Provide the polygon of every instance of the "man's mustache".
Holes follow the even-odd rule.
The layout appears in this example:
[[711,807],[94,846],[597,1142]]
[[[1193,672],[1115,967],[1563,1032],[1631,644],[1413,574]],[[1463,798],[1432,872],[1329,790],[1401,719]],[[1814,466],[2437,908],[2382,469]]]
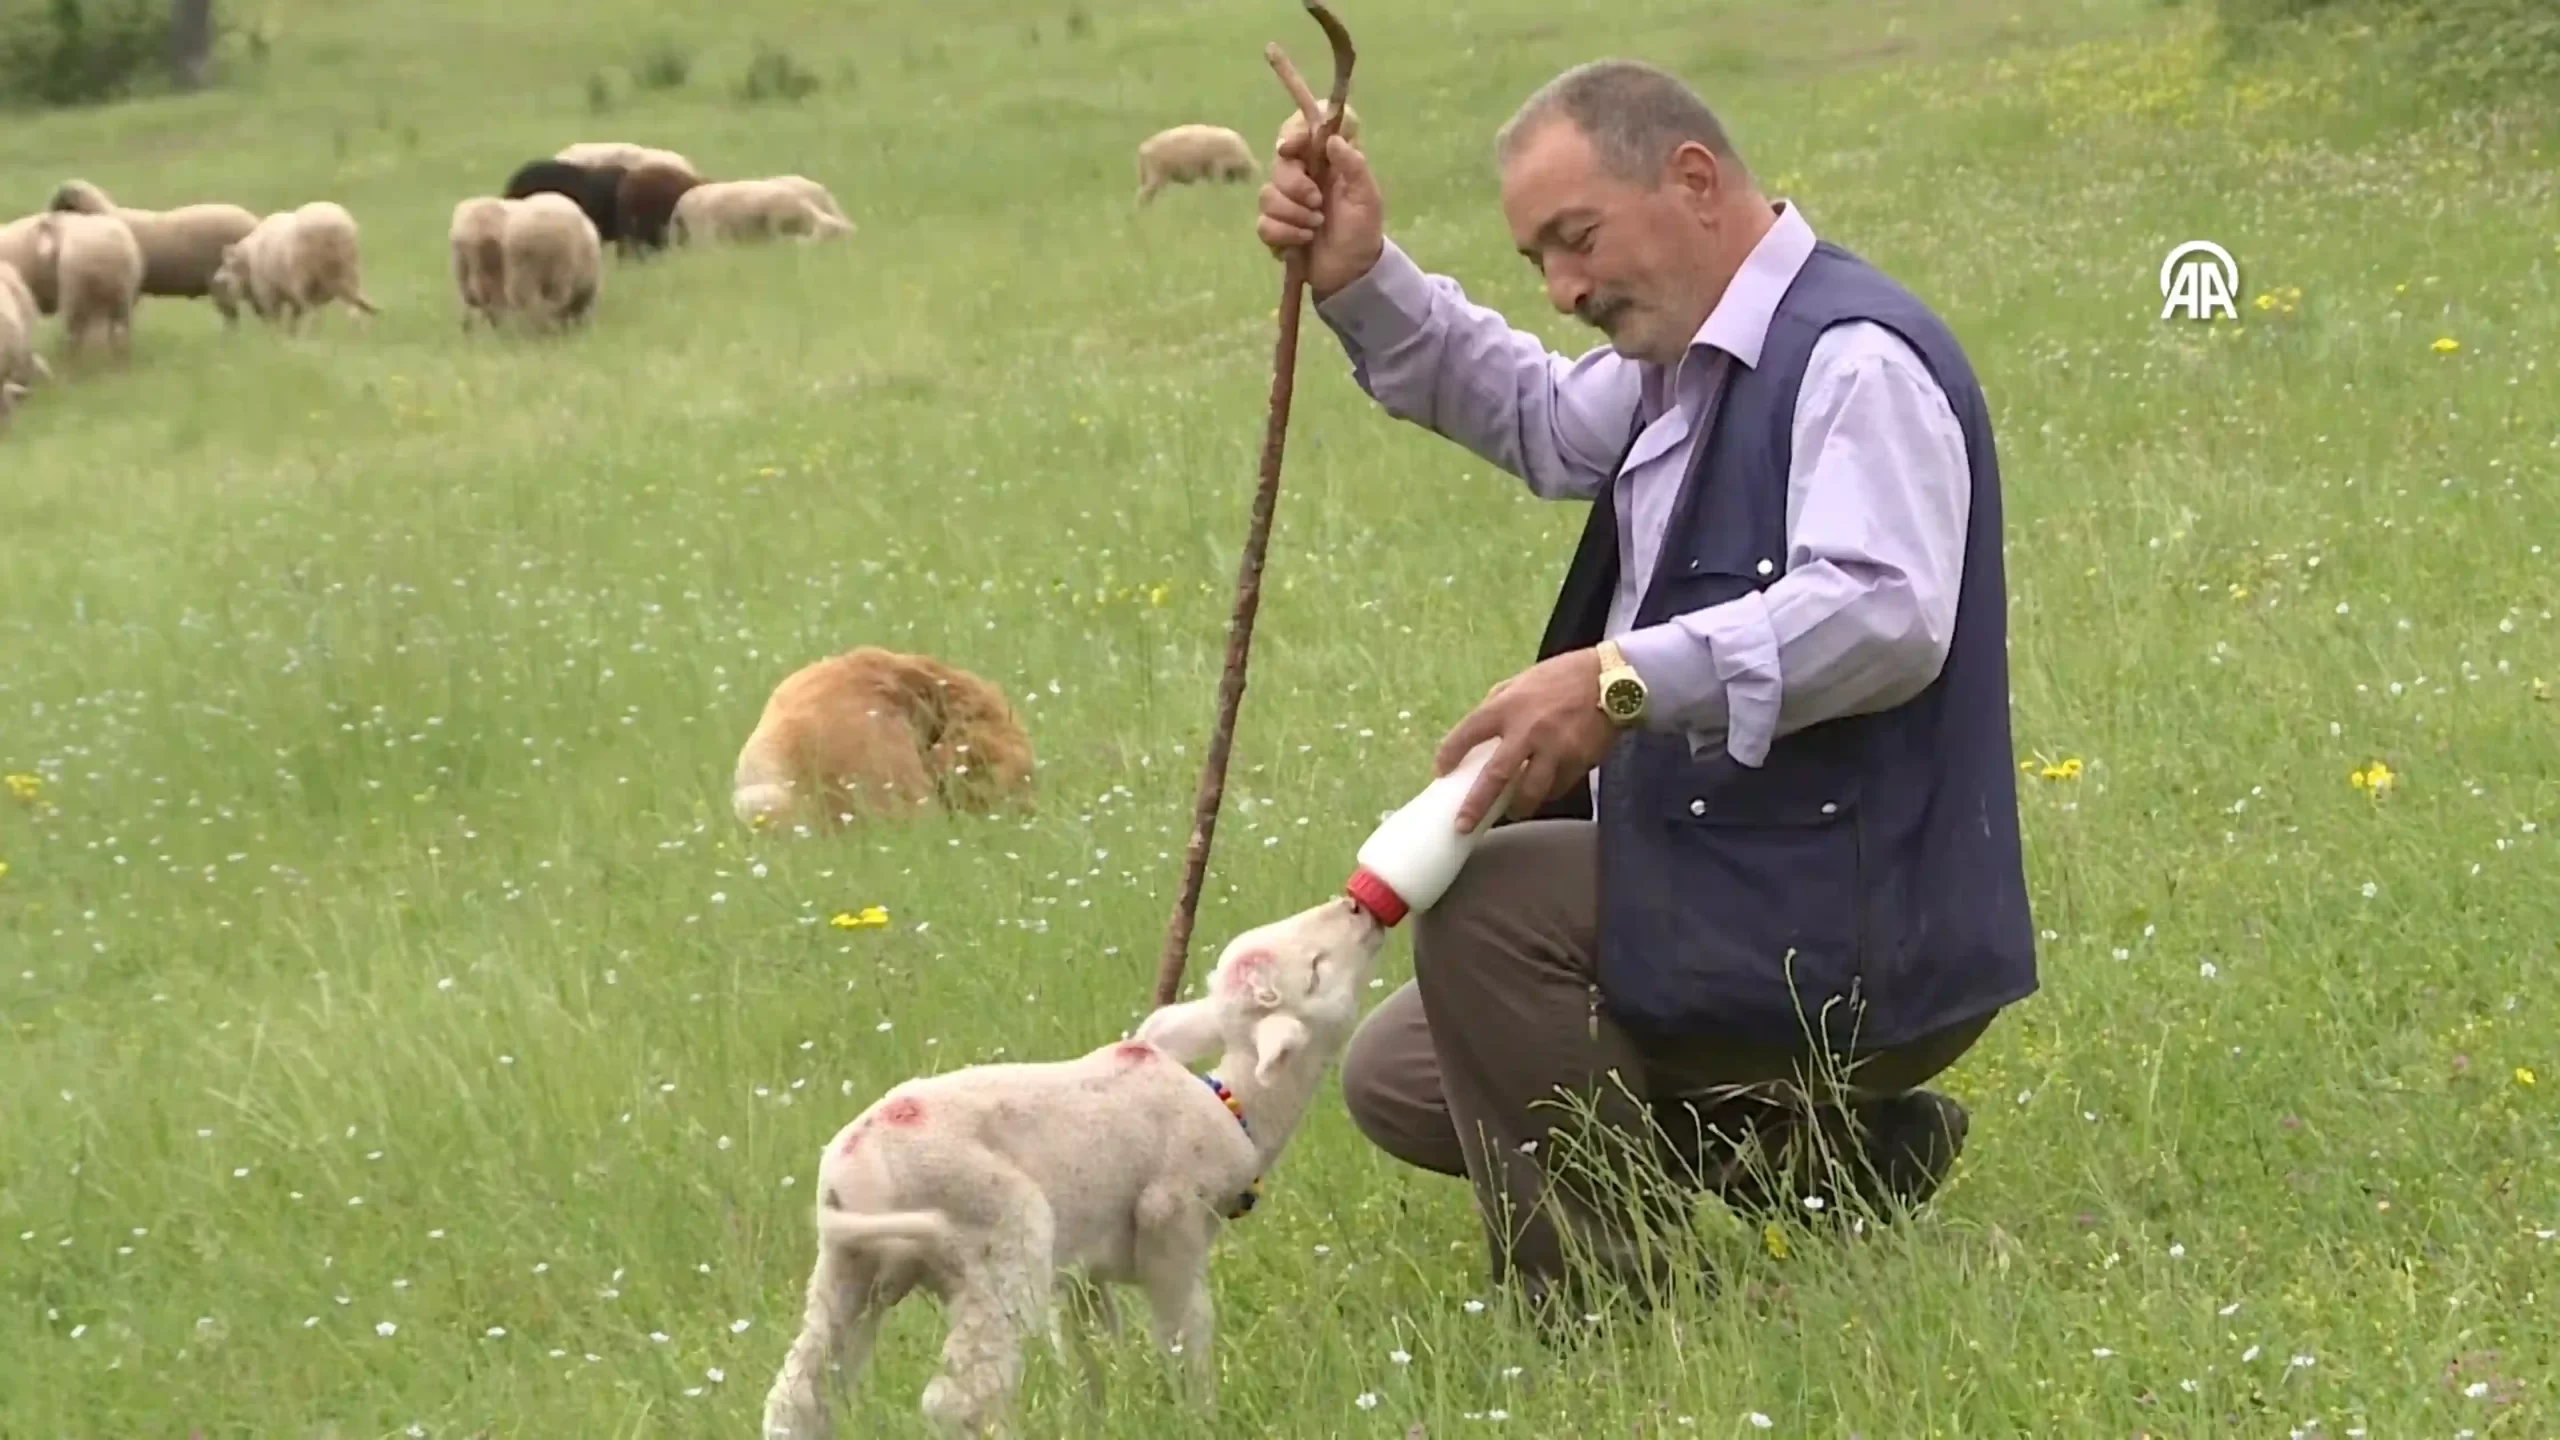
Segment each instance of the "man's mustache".
[[1605,330],[1609,323],[1630,308],[1632,301],[1623,297],[1601,298],[1595,297],[1576,306],[1574,312],[1578,319],[1595,329]]

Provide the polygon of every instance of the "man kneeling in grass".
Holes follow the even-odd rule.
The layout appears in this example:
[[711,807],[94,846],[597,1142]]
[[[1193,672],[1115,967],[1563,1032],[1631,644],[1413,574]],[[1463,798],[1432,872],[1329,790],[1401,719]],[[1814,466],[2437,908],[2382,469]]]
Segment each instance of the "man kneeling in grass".
[[[1360,386],[1389,413],[1457,442],[1550,498],[1593,503],[1535,666],[1498,686],[1442,743],[1440,774],[1488,737],[1502,742],[1459,820],[1469,828],[1516,773],[1527,818],[1491,834],[1414,933],[1415,979],[1370,1017],[1345,1060],[1345,1098],[1364,1133],[1408,1164],[1472,1180],[1499,1278],[1543,1302],[1567,1278],[1566,1229],[1630,1286],[1668,1278],[1659,1261],[1638,1262],[1634,1221],[1553,1159],[1614,1135],[1736,1205],[1842,1209],[1840,1190],[1808,1170],[1763,1187],[1744,1173],[1738,1136],[1831,1127],[1855,1194],[1880,1211],[1933,1195],[1963,1144],[1965,1111],[1923,1085],[1973,1046],[1997,1012],[2038,988],[2009,725],[1999,478],[1988,411],[1961,345],[1929,308],[1871,265],[1815,233],[1796,206],[1764,197],[1714,115],[1688,87],[1650,66],[1610,60],[1571,69],[1531,97],[1496,140],[1505,221],[1556,305],[1608,337],[1579,358],[1557,354],[1385,240],[1381,194],[1361,152],[1335,140],[1322,192],[1307,173],[1304,135],[1285,143],[1261,195],[1258,237],[1277,254],[1304,246],[1318,313],[1342,340]],[[1564,1124],[1559,1090],[1602,1127]]]

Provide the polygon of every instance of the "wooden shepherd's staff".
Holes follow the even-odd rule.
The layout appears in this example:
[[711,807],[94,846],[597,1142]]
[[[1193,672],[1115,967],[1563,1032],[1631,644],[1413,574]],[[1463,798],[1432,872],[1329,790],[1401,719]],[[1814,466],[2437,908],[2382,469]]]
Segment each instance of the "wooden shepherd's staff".
[[[1286,255],[1270,405],[1258,487],[1249,522],[1218,699],[1218,710],[1197,795],[1181,887],[1172,915],[1157,975],[1154,1003],[1160,1006],[1174,1002],[1181,983],[1233,740],[1276,499],[1294,378],[1302,294],[1306,281],[1306,250],[1298,247]],[[1305,164],[1319,188],[1326,182],[1326,145],[1340,127],[1356,53],[1348,33],[1320,0],[1301,0],[1329,39],[1334,69],[1329,108],[1323,107],[1277,43],[1266,44],[1265,57],[1294,99],[1313,138]]]

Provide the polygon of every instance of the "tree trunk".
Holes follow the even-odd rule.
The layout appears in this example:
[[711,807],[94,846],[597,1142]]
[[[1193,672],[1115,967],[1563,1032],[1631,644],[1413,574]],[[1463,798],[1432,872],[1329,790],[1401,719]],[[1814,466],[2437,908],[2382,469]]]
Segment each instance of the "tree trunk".
[[213,39],[212,0],[172,0],[172,31],[173,67],[178,85],[185,90],[201,89],[207,81]]

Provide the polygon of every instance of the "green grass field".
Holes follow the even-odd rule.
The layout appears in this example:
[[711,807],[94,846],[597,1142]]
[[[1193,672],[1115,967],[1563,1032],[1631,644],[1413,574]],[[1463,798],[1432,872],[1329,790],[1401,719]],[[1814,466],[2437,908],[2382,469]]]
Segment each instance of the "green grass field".
[[[0,213],[23,213],[74,174],[132,204],[345,202],[362,222],[373,323],[335,311],[295,339],[147,300],[129,366],[38,390],[0,448],[0,773],[0,931],[0,1432],[13,1437],[745,1436],[797,1319],[817,1147],[879,1089],[917,1070],[1084,1051],[1136,1022],[1175,889],[1262,430],[1279,267],[1252,241],[1249,189],[1177,189],[1133,214],[1135,141],[1164,124],[1207,118],[1264,143],[1287,109],[1259,48],[1275,38],[1322,84],[1322,36],[1295,5],[882,3],[277,4],[267,60],[206,95],[15,120],[0,134]],[[2560,163],[2547,114],[2424,115],[2345,41],[2224,68],[2201,10],[2120,0],[1495,4],[1347,7],[1366,141],[1403,243],[1567,350],[1592,338],[1550,311],[1499,225],[1488,140],[1520,95],[1567,63],[1615,52],[1677,66],[1705,90],[1773,189],[1941,307],[1991,391],[2007,477],[2017,735],[2046,985],[1946,1081],[1976,1115],[1964,1166],[1928,1213],[1880,1237],[1776,1245],[1706,1206],[1720,1297],[1559,1355],[1486,1308],[1481,1240],[1459,1185],[1400,1172],[1326,1099],[1218,1261],[1223,1413],[1185,1413],[1133,1338],[1103,1414],[1035,1347],[1023,1434],[1332,1436],[2530,1435],[2560,1426],[2560,1064],[2553,825],[2560,822],[2560,491]],[[1368,405],[1311,316],[1267,593],[1193,969],[1229,934],[1329,893],[1370,824],[1423,783],[1439,733],[1529,655],[1581,518]],[[922,821],[819,843],[748,835],[728,817],[728,769],[770,685],[804,660],[867,641],[933,651],[1006,684],[1042,750],[1036,819]],[[818,176],[861,227],[843,244],[693,254],[609,272],[591,332],[550,344],[462,336],[445,266],[449,207],[583,138],[670,145],[717,173]],[[911,1436],[940,1331],[928,1303],[897,1318],[852,1434]],[[2240,323],[2160,320],[2159,261],[2199,236],[2240,258]],[[733,98],[758,37],[790,47],[822,88],[794,105]],[[588,82],[662,50],[693,62],[679,89]]]

